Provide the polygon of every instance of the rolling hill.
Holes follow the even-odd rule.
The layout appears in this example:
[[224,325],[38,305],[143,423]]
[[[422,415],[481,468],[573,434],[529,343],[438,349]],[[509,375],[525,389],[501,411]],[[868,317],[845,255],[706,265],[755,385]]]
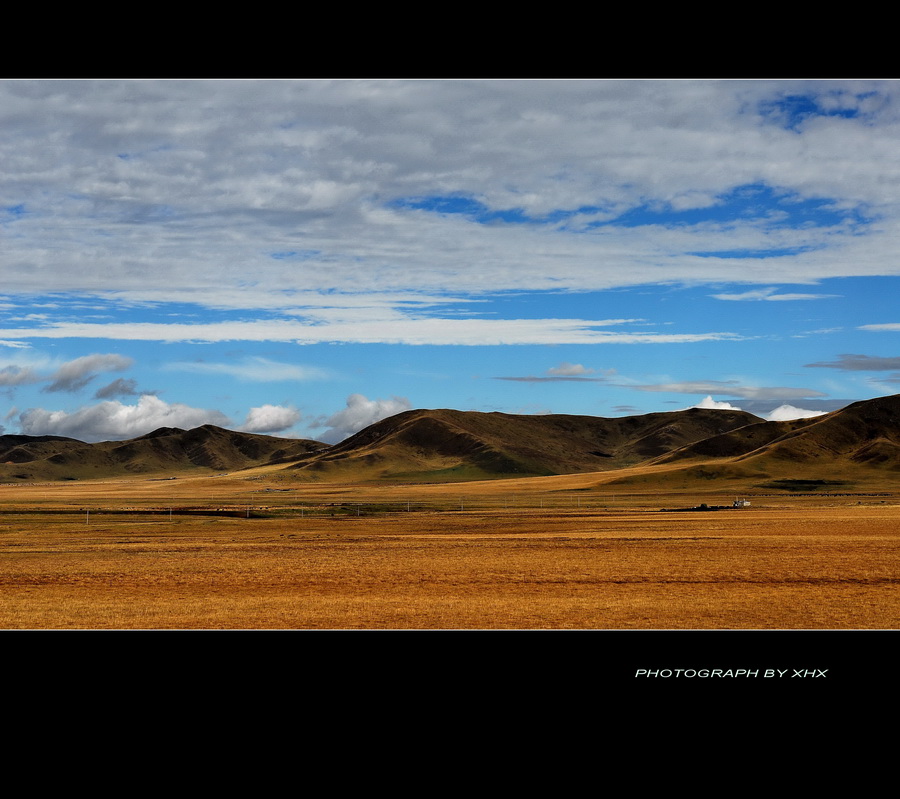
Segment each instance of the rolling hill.
[[683,446],[655,459],[655,463],[674,463],[692,460],[724,459],[758,468],[771,468],[779,464],[811,466],[821,462],[829,466],[836,462],[877,466],[900,470],[900,394],[855,403],[822,416],[785,422],[762,422],[731,431]]
[[616,418],[567,415],[517,415],[441,409],[407,411],[374,424],[338,444],[297,462],[290,467],[316,479],[464,480],[547,475],[610,470],[633,465],[694,442],[761,421],[748,412],[696,409]]
[[396,482],[444,482],[613,471],[639,465],[648,467],[646,477],[623,475],[622,481],[660,480],[687,485],[695,481],[724,480],[759,485],[767,481],[854,481],[875,474],[882,483],[900,470],[900,394],[858,402],[820,417],[784,422],[767,422],[743,411],[698,409],[613,418],[567,415],[520,415],[439,409],[408,411],[380,421],[337,444],[243,433],[206,425],[189,431],[166,427],[135,439],[91,444],[56,436],[0,435],[0,480],[7,482],[86,479],[185,472],[207,473],[264,467],[289,479],[329,482],[389,481]]
[[761,422],[692,443],[648,461],[646,466],[669,466],[664,475],[626,476],[616,481],[620,486],[634,485],[652,480],[680,487],[717,480],[733,483],[737,487],[772,488],[788,490],[817,490],[830,487],[834,490],[876,486],[881,490],[895,484],[900,468],[900,394],[855,403],[819,417],[783,422]]
[[188,431],[177,428],[161,428],[146,435],[126,441],[110,441],[91,444],[64,437],[9,435],[0,436],[0,481],[76,480],[127,475],[152,474],[188,470],[229,471],[257,466],[286,458],[295,459],[328,446],[317,441],[282,438],[231,431],[211,425],[205,425]]

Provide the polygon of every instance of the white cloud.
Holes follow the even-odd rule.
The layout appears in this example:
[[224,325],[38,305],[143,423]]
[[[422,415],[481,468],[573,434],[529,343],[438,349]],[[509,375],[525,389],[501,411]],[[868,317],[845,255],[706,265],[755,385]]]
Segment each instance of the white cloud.
[[176,362],[164,366],[166,370],[191,372],[201,374],[223,374],[233,376],[242,381],[257,382],[303,381],[327,378],[329,373],[322,368],[277,362],[261,357],[248,357],[239,361],[223,363],[197,362]]
[[807,410],[795,407],[789,404],[783,404],[770,412],[765,417],[767,421],[788,421],[798,419],[810,418],[825,415],[825,412]]
[[573,364],[566,362],[562,362],[559,366],[549,368],[546,374],[554,376],[574,376],[585,375],[594,373],[594,369],[588,369],[580,364]]
[[860,326],[858,329],[872,331],[900,331],[900,323],[885,323],[883,324],[871,324]]
[[411,405],[408,399],[400,397],[385,399],[370,400],[361,394],[355,393],[347,397],[346,408],[333,414],[315,426],[329,429],[318,438],[327,443],[336,443],[380,420],[411,409]]
[[769,301],[783,301],[806,300],[826,299],[839,297],[841,295],[820,294],[786,293],[773,295],[766,298]]
[[771,287],[766,289],[750,290],[745,292],[733,294],[724,293],[710,295],[716,299],[730,301],[785,301],[810,300],[832,298],[840,295],[822,294],[798,293],[791,293],[777,294],[777,288]]
[[689,407],[696,408],[712,409],[735,410],[740,411],[741,408],[734,406],[727,402],[723,401],[715,401],[712,397],[708,395],[699,403]]
[[[625,344],[671,344],[740,339],[738,335],[726,332],[684,333],[613,332],[595,329],[625,323],[633,320],[534,319],[490,319],[403,318],[392,321],[349,322],[330,324],[306,324],[293,320],[185,324],[133,323],[59,323],[43,327],[0,330],[0,335],[27,338],[91,338],[154,341],[292,341],[299,344],[330,343],[390,343],[415,345],[446,344],[463,345],[620,343]],[[208,364],[204,367],[189,363],[191,370],[250,375],[249,379],[263,379],[266,374],[274,374],[264,364]],[[308,379],[312,373],[301,367],[290,367],[296,375],[286,379]]]
[[[760,284],[811,284],[832,276],[898,274],[900,155],[897,151],[895,110],[900,89],[894,81],[402,81],[74,81],[0,82],[0,160],[5,166],[0,205],[4,212],[4,291],[10,295],[63,292],[147,299],[149,273],[160,298],[248,308],[304,290],[489,292],[507,289],[592,290],[660,282],[719,282],[744,274]],[[835,207],[868,209],[880,222],[863,233],[851,224],[785,226],[770,217],[717,224],[588,227],[642,205],[680,209],[710,207],[731,189],[748,184],[772,186],[799,199],[831,198]],[[572,215],[559,221],[519,225],[486,225],[465,216],[403,207],[394,201],[433,196],[475,197],[488,212],[514,211],[535,218],[561,210]],[[790,130],[772,108],[790,94],[815,96],[823,108],[838,95],[852,99],[858,118],[819,115]],[[798,254],[758,258],[707,257],[725,250]]]
[[161,427],[177,427],[189,430],[207,423],[226,427],[231,421],[219,411],[200,409],[177,403],[169,404],[152,395],[145,395],[140,397],[136,405],[126,405],[117,401],[108,401],[85,407],[73,412],[49,411],[42,408],[33,408],[23,411],[19,416],[20,431],[26,435],[60,435],[90,442],[127,439],[143,435]]
[[251,408],[245,421],[240,429],[248,433],[271,434],[282,432],[288,429],[301,420],[301,414],[295,408],[266,404],[259,407]]
[[[767,421],[788,421],[796,419],[810,418],[823,415],[828,411],[815,411],[804,409],[785,403],[774,409],[762,417]],[[717,401],[708,395],[699,403],[689,407],[698,408],[732,410],[739,411],[743,409],[725,401]]]

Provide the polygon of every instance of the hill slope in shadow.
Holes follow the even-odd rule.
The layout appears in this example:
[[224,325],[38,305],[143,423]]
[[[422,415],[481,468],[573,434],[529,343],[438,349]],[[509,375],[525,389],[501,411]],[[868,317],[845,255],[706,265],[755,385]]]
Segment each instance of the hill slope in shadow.
[[18,481],[67,480],[161,473],[186,470],[229,471],[267,464],[287,458],[294,459],[328,447],[322,442],[298,439],[289,439],[231,431],[211,425],[205,425],[188,431],[177,428],[161,428],[146,435],[126,441],[110,441],[91,444],[65,437],[8,435],[0,436],[0,480],[7,482]]
[[374,424],[329,449],[298,461],[290,467],[316,479],[462,480],[546,475],[611,470],[639,463],[685,445],[760,421],[758,417],[745,412],[699,409],[616,418],[567,415],[519,415],[438,409],[407,411]]
[[900,394],[855,403],[822,416],[785,422],[763,422],[715,436],[683,446],[655,459],[654,463],[673,463],[691,460],[724,459],[758,468],[772,467],[781,464],[813,465],[821,462],[831,467],[834,463],[865,464],[900,470]]
[[761,422],[686,445],[646,462],[648,466],[681,466],[656,476],[624,477],[616,483],[624,486],[655,480],[683,486],[713,480],[729,481],[749,487],[803,488],[803,486],[888,487],[895,481],[900,470],[900,394],[857,402],[819,417],[781,422]]

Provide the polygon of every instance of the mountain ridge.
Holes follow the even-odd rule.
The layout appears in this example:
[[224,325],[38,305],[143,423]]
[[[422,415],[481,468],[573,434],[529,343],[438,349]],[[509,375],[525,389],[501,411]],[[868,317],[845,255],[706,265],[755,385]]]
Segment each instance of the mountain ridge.
[[672,476],[715,478],[789,476],[799,469],[810,475],[835,470],[900,471],[900,394],[860,401],[819,417],[772,423],[743,411],[698,408],[620,417],[557,414],[531,415],[439,409],[412,409],[376,422],[333,446],[309,439],[290,439],[229,430],[208,424],[191,430],[164,427],[129,440],[88,443],[60,436],[0,435],[0,481],[68,480],[187,471],[206,473],[265,467],[277,471],[286,479],[332,482],[385,481],[406,482],[479,480],[610,471],[635,466],[664,466]]
[[189,430],[163,427],[133,439],[90,443],[64,437],[7,435],[0,436],[0,480],[59,480],[86,479],[187,470],[228,471],[263,465],[282,458],[298,458],[328,446],[321,442],[302,439],[288,439],[229,430],[212,425],[205,425]]
[[657,458],[652,462],[662,464],[709,457],[731,458],[738,463],[764,465],[773,460],[800,463],[811,463],[822,460],[844,459],[859,463],[870,461],[900,469],[900,394],[869,400],[859,401],[821,416],[784,422],[764,422],[681,447]]
[[761,420],[747,412],[699,409],[612,418],[567,414],[524,415],[442,409],[406,411],[373,424],[332,447],[289,467],[318,477],[354,474],[364,478],[425,479],[429,477],[480,479],[498,476],[534,476],[608,470],[636,464],[678,446]]

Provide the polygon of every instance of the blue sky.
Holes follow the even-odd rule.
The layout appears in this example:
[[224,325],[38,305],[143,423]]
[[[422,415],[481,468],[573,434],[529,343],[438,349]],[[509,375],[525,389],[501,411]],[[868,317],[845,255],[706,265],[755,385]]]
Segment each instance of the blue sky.
[[186,428],[208,423],[259,433],[336,441],[387,415],[414,408],[617,416],[704,406],[742,408],[765,418],[798,418],[900,391],[900,149],[900,85],[895,81],[225,80],[2,81],[0,90],[0,433],[65,435],[89,441],[131,438],[165,425]]

